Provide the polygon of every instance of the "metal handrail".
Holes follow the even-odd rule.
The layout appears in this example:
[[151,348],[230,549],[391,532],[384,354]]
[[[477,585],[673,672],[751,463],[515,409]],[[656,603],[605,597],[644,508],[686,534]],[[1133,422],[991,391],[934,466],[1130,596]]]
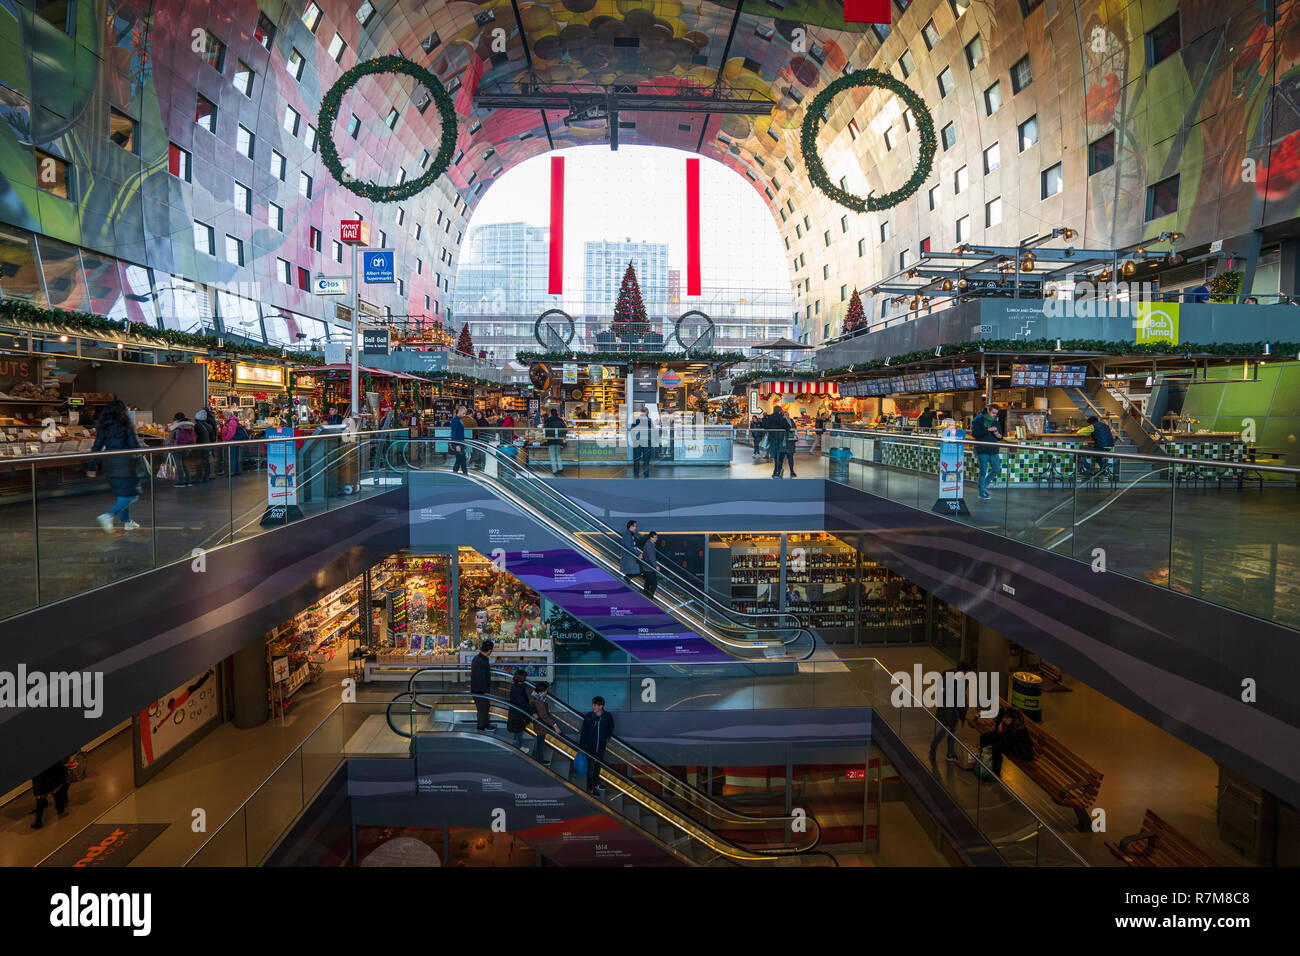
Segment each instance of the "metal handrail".
[[1155,463],[1164,467],[1196,465],[1222,469],[1247,468],[1253,471],[1263,471],[1286,474],[1300,479],[1300,467],[1259,464],[1248,461],[1237,462],[1219,461],[1171,456],[1160,456],[1138,453],[1073,448],[1029,441],[992,442],[967,438],[948,438],[896,432],[882,432],[871,430],[846,429],[842,427],[838,429],[828,429],[826,434],[866,437],[898,441],[909,440],[932,444],[958,444],[993,448],[1003,451],[1020,447],[1046,449],[1064,454],[1081,455]]
[[[715,816],[743,823],[750,823],[758,821],[789,823],[795,817],[759,817],[740,813],[720,803],[698,789],[687,784],[654,760],[617,737],[611,737],[611,742],[617,741],[621,748],[641,763],[650,766],[664,778],[660,783],[671,782],[676,790],[688,799],[701,800],[717,810]],[[414,686],[417,679],[424,673],[465,673],[471,669],[467,664],[427,665],[411,676],[406,692],[415,695],[419,693]],[[560,698],[548,694],[548,702],[557,703],[573,717],[581,721],[584,715]],[[513,671],[490,667],[490,673],[499,677],[506,682],[513,682]],[[806,817],[817,827],[817,837],[807,849],[812,849],[820,840],[820,826],[814,818]],[[525,680],[524,685],[535,688],[533,682]]]
[[372,436],[395,436],[408,437],[409,433],[407,428],[348,433],[338,432],[321,435],[304,435],[271,437],[234,441],[218,441],[185,445],[141,446],[137,448],[63,453],[50,455],[0,457],[0,463],[22,466],[49,462],[69,464],[81,459],[97,459],[116,456],[157,454],[173,452],[178,449],[186,451],[195,449],[206,450],[251,446],[261,446],[272,443],[315,441],[330,438],[360,438]]
[[[818,855],[834,860],[830,854],[815,850],[816,843],[805,849],[791,848],[760,850],[750,848],[720,837],[711,830],[642,788],[629,778],[581,747],[578,743],[558,735],[552,735],[555,740],[553,747],[571,758],[578,753],[597,764],[624,795],[634,800],[661,819],[677,827],[720,854],[742,862],[768,862],[787,856]],[[409,696],[412,705],[433,711],[433,705],[423,702],[420,697],[448,700],[454,699],[487,700],[490,706],[518,713],[531,721],[534,716],[507,701],[494,696],[462,692],[408,692],[399,695],[389,703],[389,726],[400,736],[407,736],[391,722],[391,707],[405,703],[401,698]],[[751,822],[762,823],[765,818],[748,818]],[[504,747],[504,741],[488,738]],[[820,825],[816,831],[820,840]],[[571,747],[575,754],[566,753]]]

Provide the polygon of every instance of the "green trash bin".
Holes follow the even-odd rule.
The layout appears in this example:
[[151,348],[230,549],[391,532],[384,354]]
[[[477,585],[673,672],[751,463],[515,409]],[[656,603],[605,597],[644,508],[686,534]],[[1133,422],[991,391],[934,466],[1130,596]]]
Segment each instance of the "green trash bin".
[[1042,704],[1043,678],[1040,673],[1028,671],[1017,671],[1012,674],[1011,705],[1024,713],[1027,718],[1037,723],[1042,722]]

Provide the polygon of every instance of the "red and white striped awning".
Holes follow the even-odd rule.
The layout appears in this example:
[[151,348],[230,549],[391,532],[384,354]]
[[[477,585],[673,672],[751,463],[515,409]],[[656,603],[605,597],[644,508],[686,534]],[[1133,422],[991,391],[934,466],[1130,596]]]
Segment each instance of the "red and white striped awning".
[[819,381],[805,381],[776,381],[763,383],[762,389],[774,394],[815,394],[833,396],[839,396],[839,383]]

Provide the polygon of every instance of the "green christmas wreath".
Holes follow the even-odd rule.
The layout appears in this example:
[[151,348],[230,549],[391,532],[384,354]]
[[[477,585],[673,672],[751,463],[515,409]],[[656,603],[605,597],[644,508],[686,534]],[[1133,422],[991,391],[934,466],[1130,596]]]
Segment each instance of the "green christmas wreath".
[[[856,212],[879,211],[894,207],[916,193],[931,173],[937,146],[933,119],[920,95],[888,73],[872,69],[863,69],[835,80],[818,93],[806,111],[801,132],[801,151],[812,183],[835,202]],[[817,135],[831,101],[844,90],[862,86],[883,88],[893,93],[913,112],[920,140],[920,153],[917,164],[910,178],[898,189],[880,196],[859,197],[832,184],[817,151]]]
[[[342,74],[322,99],[318,117],[318,133],[323,164],[336,181],[355,194],[373,202],[387,203],[404,200],[421,192],[435,181],[450,166],[457,135],[457,117],[452,99],[436,76],[418,64],[401,56],[385,55],[358,63]],[[423,175],[416,179],[400,184],[384,186],[358,180],[344,170],[333,137],[333,130],[344,95],[364,76],[383,73],[400,73],[411,77],[427,88],[438,108],[442,126],[442,133],[438,152]]]

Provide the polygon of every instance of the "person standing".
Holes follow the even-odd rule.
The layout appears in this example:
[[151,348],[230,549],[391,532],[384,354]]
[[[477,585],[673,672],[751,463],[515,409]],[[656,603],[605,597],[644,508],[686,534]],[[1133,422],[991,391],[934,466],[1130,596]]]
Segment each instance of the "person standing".
[[[995,446],[982,444],[975,447],[978,466],[978,481],[979,497],[986,500],[991,498],[988,489],[989,484],[1000,477],[1000,464],[999,451]],[[978,442],[999,442],[1003,440],[1003,435],[998,423],[998,404],[992,403],[985,410],[975,417],[972,423],[972,437]]]
[[470,693],[475,696],[475,703],[477,714],[477,728],[480,732],[489,730],[490,702],[486,696],[490,693],[491,681],[490,655],[495,644],[490,640],[484,640],[480,646],[479,652],[473,659],[470,666]]
[[608,742],[614,731],[614,718],[605,708],[605,699],[599,695],[592,698],[592,710],[584,716],[580,732],[579,747],[587,756],[587,793],[604,793],[604,788],[599,786],[600,762],[603,758]]
[[[783,409],[783,419],[786,426],[785,433],[785,441],[783,445],[783,454],[789,465],[790,477],[796,479],[797,475],[794,469],[795,454],[798,440],[798,433],[796,425],[787,409]],[[782,465],[778,463],[778,471]]]
[[187,418],[184,413],[179,411],[174,414],[174,419],[168,426],[169,435],[168,442],[177,449],[173,454],[176,473],[176,487],[184,487],[192,485],[190,467],[193,448],[197,441],[194,423]]
[[827,418],[824,411],[819,411],[814,421],[815,441],[812,451],[820,451],[823,449],[824,437],[827,425]]
[[567,427],[559,414],[558,409],[553,407],[543,423],[543,432],[548,451],[552,475],[558,475],[563,473],[563,465],[561,454],[567,433]]
[[936,415],[932,407],[926,406],[918,418],[916,424],[917,428],[925,429],[934,428]]
[[773,478],[782,478],[786,444],[789,439],[789,431],[790,426],[780,406],[776,406],[765,422],[769,438],[769,446],[774,463]]
[[[86,472],[93,477],[102,469],[116,498],[115,504],[108,511],[97,516],[97,521],[106,534],[114,531],[114,518],[120,518],[126,531],[136,530],[140,526],[130,518],[130,505],[140,497],[140,480],[137,469],[140,459],[132,455],[114,455],[97,462]],[[95,440],[91,451],[111,451],[140,448],[141,444],[122,400],[115,400],[105,406],[97,422]]]
[[622,535],[622,551],[620,555],[620,571],[624,576],[625,583],[632,584],[632,578],[641,574],[641,568],[639,559],[640,549],[636,541],[637,524],[636,520],[629,520]]
[[329,425],[339,425],[343,424],[343,419],[342,417],[334,406],[330,406],[327,410],[326,420],[325,423]]
[[[238,418],[237,413],[233,412],[225,419],[221,440],[226,443],[247,440],[247,434]],[[241,463],[243,447],[233,447],[226,450],[229,461],[229,470],[232,477],[240,475],[241,469]]]
[[34,812],[35,819],[30,828],[39,829],[44,825],[42,818],[52,795],[57,814],[61,816],[66,812],[70,785],[67,778],[66,758],[45,769],[32,779],[32,791],[36,801]]
[[[964,725],[967,711],[964,675],[972,669],[967,662],[961,661],[951,670],[944,673],[945,679],[941,693],[944,699],[935,712],[939,725],[929,747],[929,757],[932,763],[936,760],[938,742],[947,737],[947,760],[954,763],[956,759],[955,745],[956,732],[959,725]],[[954,699],[948,699],[948,688],[954,691]]]
[[195,452],[196,466],[195,483],[211,481],[211,464],[209,447],[216,441],[215,431],[210,421],[206,409],[201,409],[196,412],[194,423],[197,446]]
[[543,747],[547,729],[561,737],[560,724],[550,711],[549,684],[544,681],[538,681],[532,700],[532,706],[535,717],[535,724],[536,744],[533,755],[539,763],[550,764],[550,760],[544,756]]
[[450,428],[450,447],[455,457],[452,469],[453,473],[458,472],[467,475],[468,471],[464,443],[466,431],[463,417],[466,411],[463,406],[457,408],[455,416],[451,419]]
[[652,531],[646,537],[642,545],[640,562],[642,578],[645,584],[645,596],[652,601],[657,587],[658,571],[657,546],[658,532]]
[[628,437],[633,453],[633,477],[649,477],[653,445],[653,421],[650,415],[648,405],[642,404],[636,416],[628,428]]
[[507,731],[513,733],[513,743],[516,748],[523,750],[523,739],[534,710],[527,687],[527,670],[518,667],[514,672],[508,700],[512,706],[507,715]]
[[763,418],[757,415],[751,417],[749,426],[753,449],[753,463],[759,463],[762,456],[763,445],[765,438],[765,433],[763,429]]
[[1010,755],[1021,760],[1031,760],[1033,756],[1033,743],[1026,726],[1024,715],[1017,709],[1012,707],[1004,707],[999,710],[993,729],[980,735],[980,748],[991,747],[992,751],[991,771],[1000,778],[1004,755]]

